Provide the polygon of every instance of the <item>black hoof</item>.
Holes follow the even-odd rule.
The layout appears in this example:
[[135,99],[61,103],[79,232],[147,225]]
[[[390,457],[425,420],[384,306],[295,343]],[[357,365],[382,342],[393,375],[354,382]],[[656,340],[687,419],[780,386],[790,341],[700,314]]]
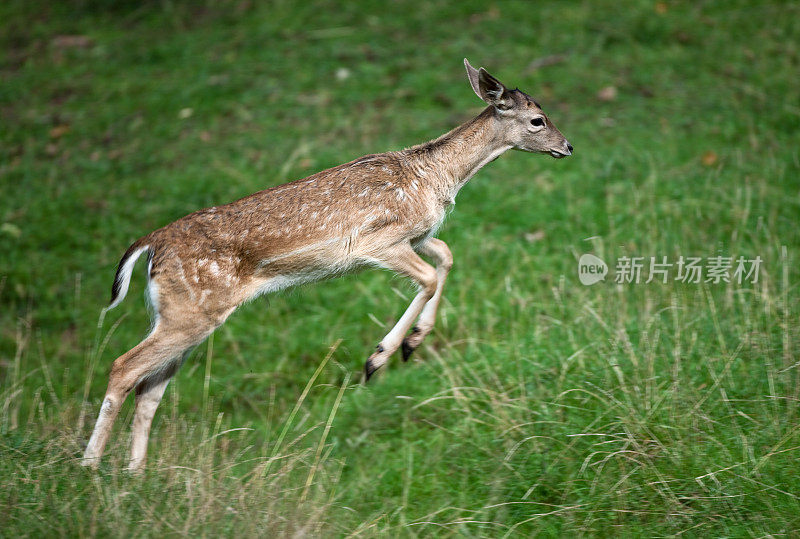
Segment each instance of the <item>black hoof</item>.
[[404,339],[402,343],[402,361],[407,362],[413,353],[416,347],[413,347],[409,344],[407,339]]
[[[410,345],[407,338],[403,339],[402,346],[402,358],[404,362],[407,362],[413,353],[416,348]],[[419,328],[415,325],[416,326],[412,327],[410,336],[416,334],[420,332]]]
[[373,365],[371,360],[367,360],[365,364],[365,383],[370,381],[371,376],[379,369]]

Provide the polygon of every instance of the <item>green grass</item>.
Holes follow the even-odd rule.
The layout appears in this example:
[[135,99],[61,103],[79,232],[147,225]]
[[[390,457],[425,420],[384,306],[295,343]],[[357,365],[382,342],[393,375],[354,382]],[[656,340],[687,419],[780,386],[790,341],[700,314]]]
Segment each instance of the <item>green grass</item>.
[[[800,69],[799,9],[780,2],[664,3],[347,2],[335,8],[322,3],[272,2],[74,2],[11,1],[0,10],[0,535],[461,535],[792,536],[800,529],[798,268]],[[461,64],[462,57],[535,96],[576,149],[567,161],[511,152],[481,171],[462,192],[440,235],[456,256],[436,328],[409,365],[395,359],[373,385],[361,386],[359,370],[370,351],[410,300],[414,290],[400,279],[372,271],[258,300],[243,307],[191,356],[171,385],[155,420],[146,475],[132,478],[123,472],[129,442],[130,402],[123,411],[100,471],[87,471],[77,464],[103,394],[110,362],[140,340],[148,328],[142,267],[137,267],[128,299],[96,329],[119,257],[134,239],[195,209],[225,202],[368,153],[399,149],[437,136],[480,111]],[[621,256],[761,256],[763,263],[757,284],[579,284],[576,258],[587,251],[612,262]],[[63,46],[63,35],[87,36],[87,46]],[[531,61],[555,55],[555,62],[532,70]],[[600,89],[617,88],[613,101],[598,99]]]

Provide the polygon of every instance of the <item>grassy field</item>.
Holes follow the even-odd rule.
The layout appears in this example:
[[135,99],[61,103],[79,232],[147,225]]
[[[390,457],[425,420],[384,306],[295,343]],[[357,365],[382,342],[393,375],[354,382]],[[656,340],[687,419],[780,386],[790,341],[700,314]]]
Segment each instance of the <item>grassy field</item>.
[[[12,0],[0,10],[0,536],[320,535],[457,536],[794,536],[800,531],[800,304],[798,263],[800,203],[800,48],[799,7],[780,2],[513,2],[348,2],[336,7],[314,2],[49,2]],[[384,272],[371,271],[257,300],[243,307],[190,357],[171,385],[155,419],[147,471],[141,478],[125,474],[132,403],[124,408],[101,469],[92,472],[77,465],[104,392],[110,362],[140,340],[148,328],[141,261],[126,301],[97,327],[118,260],[132,240],[183,215],[371,153],[409,146],[437,136],[481,111],[461,66],[463,57],[534,96],[576,149],[566,160],[511,152],[484,169],[464,188],[440,235],[456,256],[437,327],[408,365],[395,359],[373,384],[361,384],[362,363],[414,294],[411,285]],[[762,258],[758,282],[702,283],[614,283],[614,262],[621,256],[721,256]],[[578,281],[577,257],[591,251],[612,265],[607,281],[585,287]]]

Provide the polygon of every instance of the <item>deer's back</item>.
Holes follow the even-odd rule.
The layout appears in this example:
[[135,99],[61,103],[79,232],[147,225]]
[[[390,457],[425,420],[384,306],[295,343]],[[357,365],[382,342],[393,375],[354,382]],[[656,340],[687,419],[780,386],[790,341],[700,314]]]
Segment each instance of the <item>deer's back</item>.
[[405,167],[399,154],[393,152],[367,156],[296,181],[267,189],[228,204],[200,210],[184,217],[152,233],[142,240],[153,246],[152,275],[165,271],[182,273],[200,284],[203,276],[234,275],[237,280],[291,275],[298,271],[307,273],[310,280],[370,262],[374,254],[388,243],[417,240],[432,232],[441,221],[444,211],[434,191],[424,180]]

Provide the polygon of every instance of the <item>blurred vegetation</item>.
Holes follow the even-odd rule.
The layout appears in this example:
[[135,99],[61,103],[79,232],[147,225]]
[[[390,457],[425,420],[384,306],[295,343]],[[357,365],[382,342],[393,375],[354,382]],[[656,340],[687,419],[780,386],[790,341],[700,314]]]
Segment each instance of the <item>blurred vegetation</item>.
[[[422,2],[88,1],[52,2],[11,0],[0,5],[0,423],[0,530],[2,535],[486,535],[794,535],[800,526],[797,405],[800,393],[798,314],[800,63],[799,7],[785,2]],[[481,111],[462,70],[462,57],[535,96],[576,149],[565,161],[512,152],[482,170],[463,191],[441,234],[456,257],[436,329],[408,365],[396,359],[369,388],[358,383],[364,359],[414,294],[405,281],[374,270],[255,301],[243,307],[188,360],[167,393],[155,421],[147,474],[139,479],[121,472],[129,440],[130,405],[124,410],[99,473],[76,465],[103,395],[109,363],[140,340],[148,327],[142,267],[136,269],[128,299],[97,328],[98,311],[106,304],[116,263],[132,240],[196,209],[229,201],[365,154],[406,147],[435,137]],[[576,259],[586,251],[613,262],[618,256],[760,256],[764,260],[757,284],[579,284]]]

